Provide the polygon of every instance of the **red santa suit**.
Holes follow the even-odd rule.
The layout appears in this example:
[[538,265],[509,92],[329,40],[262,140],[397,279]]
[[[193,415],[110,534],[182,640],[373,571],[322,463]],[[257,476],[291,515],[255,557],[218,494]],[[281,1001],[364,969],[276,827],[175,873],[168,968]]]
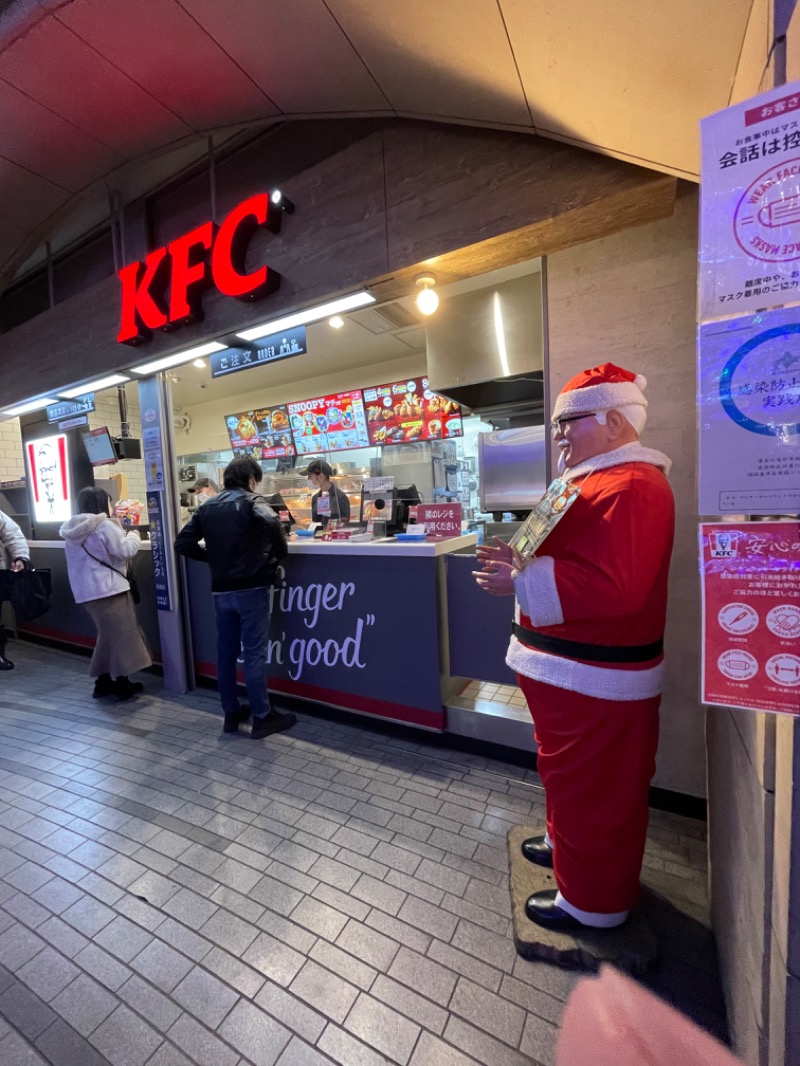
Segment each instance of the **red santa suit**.
[[649,784],[655,770],[668,576],[674,529],[674,502],[666,476],[671,464],[669,458],[634,441],[566,471],[563,479],[581,485],[581,493],[524,568],[513,576],[518,612],[506,662],[517,674],[532,715],[538,747],[538,769],[546,791],[547,830],[559,892],[555,903],[579,920],[594,926],[617,925],[636,900],[647,827]]

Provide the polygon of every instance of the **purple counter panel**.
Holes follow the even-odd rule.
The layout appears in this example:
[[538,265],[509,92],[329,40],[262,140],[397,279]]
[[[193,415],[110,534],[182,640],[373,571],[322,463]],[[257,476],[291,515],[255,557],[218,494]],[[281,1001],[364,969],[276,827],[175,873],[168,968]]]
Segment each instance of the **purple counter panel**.
[[[31,541],[31,559],[34,567],[51,569],[52,585],[51,608],[34,621],[17,620],[18,632],[80,647],[93,648],[96,640],[96,630],[85,607],[75,603],[69,583],[64,548],[40,546]],[[142,600],[136,609],[137,617],[153,660],[158,663],[162,662],[156,605],[152,554],[142,549],[135,558],[134,564]]]
[[454,555],[446,556],[447,597],[450,658],[450,674],[455,677],[466,677],[494,683],[516,685],[516,677],[505,662],[514,614],[514,597],[492,597],[479,588],[472,574],[478,567],[475,555]]
[[[269,689],[333,706],[440,731],[444,729],[444,712],[441,695],[436,572],[439,560],[433,558],[323,554],[292,554],[283,562],[273,596],[269,650]],[[190,609],[195,668],[199,675],[216,679],[216,636],[209,570],[205,564],[190,560],[187,564]]]

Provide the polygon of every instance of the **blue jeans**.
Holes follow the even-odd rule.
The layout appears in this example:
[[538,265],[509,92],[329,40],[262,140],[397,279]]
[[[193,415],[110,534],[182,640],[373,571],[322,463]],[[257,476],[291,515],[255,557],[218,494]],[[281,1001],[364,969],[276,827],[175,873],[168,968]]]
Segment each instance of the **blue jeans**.
[[223,711],[226,715],[235,713],[239,706],[236,677],[237,661],[241,648],[244,658],[245,682],[251,714],[255,718],[265,717],[270,711],[267,689],[267,670],[266,653],[270,616],[269,588],[256,588],[247,590],[214,594],[217,635],[217,659],[218,683]]

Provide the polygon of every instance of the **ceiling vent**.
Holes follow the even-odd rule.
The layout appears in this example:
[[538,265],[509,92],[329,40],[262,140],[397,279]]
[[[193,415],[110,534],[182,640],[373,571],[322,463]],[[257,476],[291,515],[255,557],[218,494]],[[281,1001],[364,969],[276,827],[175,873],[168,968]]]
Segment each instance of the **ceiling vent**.
[[399,302],[394,302],[381,305],[377,307],[350,313],[348,317],[374,334],[378,335],[421,325],[420,319]]

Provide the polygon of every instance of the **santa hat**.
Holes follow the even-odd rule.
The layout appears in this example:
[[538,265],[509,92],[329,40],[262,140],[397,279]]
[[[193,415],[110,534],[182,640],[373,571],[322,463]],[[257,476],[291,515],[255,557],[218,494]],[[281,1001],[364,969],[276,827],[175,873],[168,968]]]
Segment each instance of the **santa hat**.
[[578,373],[566,383],[556,400],[553,411],[553,420],[573,415],[621,408],[630,405],[648,406],[648,402],[641,391],[647,386],[646,378],[610,363],[606,363]]

